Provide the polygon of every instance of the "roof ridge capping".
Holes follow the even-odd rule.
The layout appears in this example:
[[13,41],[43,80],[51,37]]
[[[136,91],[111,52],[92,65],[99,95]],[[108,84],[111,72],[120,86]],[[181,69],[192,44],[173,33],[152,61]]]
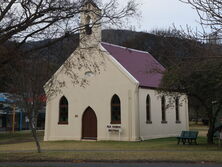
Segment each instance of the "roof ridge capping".
[[136,49],[134,49],[122,46],[118,45],[105,42],[100,42],[103,44],[104,44],[112,46],[117,47],[128,50],[142,53],[146,53],[147,55],[147,53],[151,55],[148,51],[144,51]]

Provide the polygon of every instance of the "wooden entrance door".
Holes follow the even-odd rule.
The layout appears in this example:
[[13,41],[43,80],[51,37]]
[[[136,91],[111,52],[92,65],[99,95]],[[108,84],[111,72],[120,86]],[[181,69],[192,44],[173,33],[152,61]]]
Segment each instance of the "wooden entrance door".
[[95,113],[92,108],[90,108],[90,107],[86,109],[83,115],[82,120],[82,139],[95,140],[97,139],[97,118]]

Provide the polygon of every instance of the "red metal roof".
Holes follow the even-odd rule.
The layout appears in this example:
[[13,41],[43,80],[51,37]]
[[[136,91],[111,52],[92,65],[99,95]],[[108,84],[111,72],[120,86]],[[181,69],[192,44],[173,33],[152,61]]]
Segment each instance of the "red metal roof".
[[152,55],[147,52],[131,49],[111,44],[102,42],[102,46],[123,66],[138,82],[139,80],[139,84],[141,87],[158,88],[159,88],[160,83],[163,76],[162,72],[166,69],[152,56]]

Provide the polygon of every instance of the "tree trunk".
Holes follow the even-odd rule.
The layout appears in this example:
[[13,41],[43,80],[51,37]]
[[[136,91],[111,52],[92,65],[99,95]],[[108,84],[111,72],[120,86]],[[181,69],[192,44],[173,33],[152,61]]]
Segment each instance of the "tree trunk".
[[214,134],[215,122],[213,118],[211,117],[209,117],[209,127],[207,136],[207,140],[208,144],[213,144],[214,142]]
[[196,125],[198,125],[199,117],[199,112],[196,108]]
[[32,134],[36,144],[38,154],[39,153],[41,153],[41,148],[39,140],[37,134],[35,124],[34,126],[31,120],[30,123]]
[[[214,135],[216,131],[221,130],[220,128],[222,128],[222,125],[221,127],[219,126],[220,127],[215,127],[215,125],[218,115],[221,110],[221,104],[218,105],[220,106],[216,105],[218,106],[215,106],[215,104],[211,106],[211,110],[212,109],[209,113],[209,123],[208,138],[208,144],[213,144],[214,142]],[[216,107],[217,107],[218,108],[214,108]]]
[[214,129],[213,129],[210,127],[208,131],[207,140],[208,144],[214,144]]

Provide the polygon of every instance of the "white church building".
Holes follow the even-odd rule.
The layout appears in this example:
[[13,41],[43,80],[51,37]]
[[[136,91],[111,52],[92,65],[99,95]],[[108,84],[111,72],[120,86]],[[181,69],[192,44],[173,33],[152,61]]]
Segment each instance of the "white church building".
[[101,42],[101,25],[98,21],[102,11],[92,2],[88,1],[83,8],[88,12],[81,12],[81,24],[83,28],[80,32],[80,42],[79,46],[53,76],[51,80],[44,87],[47,96],[51,90],[59,89],[51,97],[47,99],[46,110],[46,116],[44,141],[71,140],[106,140],[135,141],[166,137],[170,137],[179,135],[181,131],[189,129],[188,108],[188,100],[186,95],[177,93],[171,105],[168,103],[173,99],[167,94],[161,93],[158,91],[162,77],[162,73],[165,69],[152,55],[147,52],[132,49],[107,43]]

